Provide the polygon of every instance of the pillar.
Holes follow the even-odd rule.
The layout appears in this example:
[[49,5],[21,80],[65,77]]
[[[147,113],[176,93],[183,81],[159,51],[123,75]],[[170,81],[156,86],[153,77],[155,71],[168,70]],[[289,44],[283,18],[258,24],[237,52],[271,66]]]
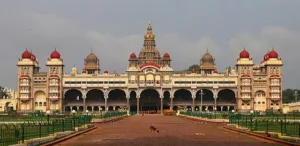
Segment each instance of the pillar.
[[175,97],[170,96],[170,110],[173,110],[173,98]]
[[130,113],[130,97],[128,95],[127,100],[127,109]]
[[108,111],[107,101],[107,97],[105,97],[105,111]]
[[83,101],[83,111],[87,110],[86,101],[85,102],[86,98],[84,96]]
[[115,111],[115,106],[113,106],[113,111]]
[[221,106],[221,111],[223,111],[223,106]]
[[216,107],[217,103],[216,102],[217,98],[214,98],[214,109],[218,107]]
[[139,114],[139,109],[140,107],[139,102],[139,98],[141,97],[137,97],[137,114]]
[[163,96],[159,99],[161,99],[161,107],[160,105],[161,111],[160,109],[162,115],[163,113]]
[[192,110],[194,113],[195,109],[195,98],[193,96],[192,101]]

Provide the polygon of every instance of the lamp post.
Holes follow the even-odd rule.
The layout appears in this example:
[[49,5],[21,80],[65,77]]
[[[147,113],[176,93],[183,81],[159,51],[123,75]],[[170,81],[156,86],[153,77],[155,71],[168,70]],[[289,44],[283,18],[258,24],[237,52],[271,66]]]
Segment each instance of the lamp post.
[[49,135],[49,127],[50,121],[49,123],[51,111],[49,110],[46,111],[47,119],[47,124],[48,122],[47,127],[47,131]]
[[216,112],[217,108],[215,106],[214,108],[215,120],[216,118]]
[[102,107],[100,107],[100,119],[102,119]]
[[84,120],[84,125],[86,121],[88,124],[88,118],[89,120],[88,116],[89,110],[84,111],[86,112],[86,115],[83,117],[85,117]]
[[285,108],[283,111],[285,123],[284,121],[284,131],[286,134],[286,130],[287,120],[287,114],[288,112]]
[[252,109],[250,112],[250,129],[252,132],[252,128],[253,122],[252,123],[253,115],[254,111]]
[[201,100],[200,107],[200,111],[202,114],[202,106],[203,94],[203,89],[201,89],[200,92]]
[[75,130],[75,115],[76,111],[74,110],[72,110],[73,118],[73,126]]
[[295,91],[294,94],[295,98],[295,102],[297,102],[298,91]]
[[232,124],[233,120],[235,125],[235,118],[237,117],[234,116],[235,112],[235,110],[232,110],[231,118],[230,119]]

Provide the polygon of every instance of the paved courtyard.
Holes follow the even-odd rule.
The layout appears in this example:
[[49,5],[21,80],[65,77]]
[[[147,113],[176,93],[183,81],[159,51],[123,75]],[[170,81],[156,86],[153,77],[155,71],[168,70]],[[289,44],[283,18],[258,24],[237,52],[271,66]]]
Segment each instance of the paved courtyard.
[[[197,146],[201,145],[218,146],[227,145],[234,146],[232,145],[241,146],[262,146],[275,145],[277,144],[267,143],[264,141],[236,133],[233,133],[229,131],[222,129],[223,124],[202,124],[198,123],[185,119],[177,117],[166,116],[158,115],[147,115],[143,116],[133,116],[126,119],[113,124],[99,124],[97,129],[63,142],[56,145],[70,145],[83,146],[87,145],[91,146],[95,145],[112,146],[182,146]],[[158,134],[149,132],[149,125],[153,125],[161,131]]]

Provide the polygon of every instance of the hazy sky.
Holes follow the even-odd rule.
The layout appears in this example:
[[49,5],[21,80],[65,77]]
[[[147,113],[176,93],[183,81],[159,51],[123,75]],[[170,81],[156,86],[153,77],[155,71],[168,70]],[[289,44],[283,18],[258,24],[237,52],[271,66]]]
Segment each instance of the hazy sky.
[[227,65],[234,66],[238,55],[245,46],[258,64],[266,52],[273,47],[282,57],[284,65],[284,88],[299,88],[300,82],[299,78],[300,72],[299,64],[300,60],[300,19],[299,15],[300,1],[296,0],[180,0],[108,0],[104,1],[98,0],[53,0],[49,1],[31,0],[1,0],[0,5],[0,48],[1,68],[0,85],[16,89],[17,75],[17,65],[18,58],[26,48],[31,49],[40,61],[42,71],[45,71],[45,64],[47,58],[56,46],[64,59],[65,71],[69,73],[75,64],[81,72],[83,65],[83,59],[89,54],[91,49],[100,58],[101,70],[125,72],[128,62],[129,55],[134,51],[137,55],[143,46],[143,38],[148,22],[151,21],[156,38],[156,44],[161,53],[167,52],[171,55],[172,65],[175,70],[184,69],[193,64],[198,64],[207,47],[216,60],[218,70],[223,71]]

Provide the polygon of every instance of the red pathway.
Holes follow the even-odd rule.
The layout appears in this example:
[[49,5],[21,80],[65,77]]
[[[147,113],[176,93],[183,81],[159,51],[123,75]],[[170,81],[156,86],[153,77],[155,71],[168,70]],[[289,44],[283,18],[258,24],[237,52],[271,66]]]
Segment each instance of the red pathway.
[[[133,116],[126,119],[113,124],[103,124],[95,125],[99,127],[98,128],[85,134],[78,136],[56,145],[85,146],[87,145],[92,146],[98,145],[105,146],[197,146],[201,145],[214,146],[214,145],[219,146],[262,146],[275,145],[277,144],[267,143],[263,141],[237,133],[233,133],[229,131],[223,129],[221,124],[209,124],[211,123],[203,124],[198,123],[182,118],[174,117],[170,116],[154,115],[146,115],[144,116]],[[149,125],[153,125],[161,131],[158,134],[149,132]]]

